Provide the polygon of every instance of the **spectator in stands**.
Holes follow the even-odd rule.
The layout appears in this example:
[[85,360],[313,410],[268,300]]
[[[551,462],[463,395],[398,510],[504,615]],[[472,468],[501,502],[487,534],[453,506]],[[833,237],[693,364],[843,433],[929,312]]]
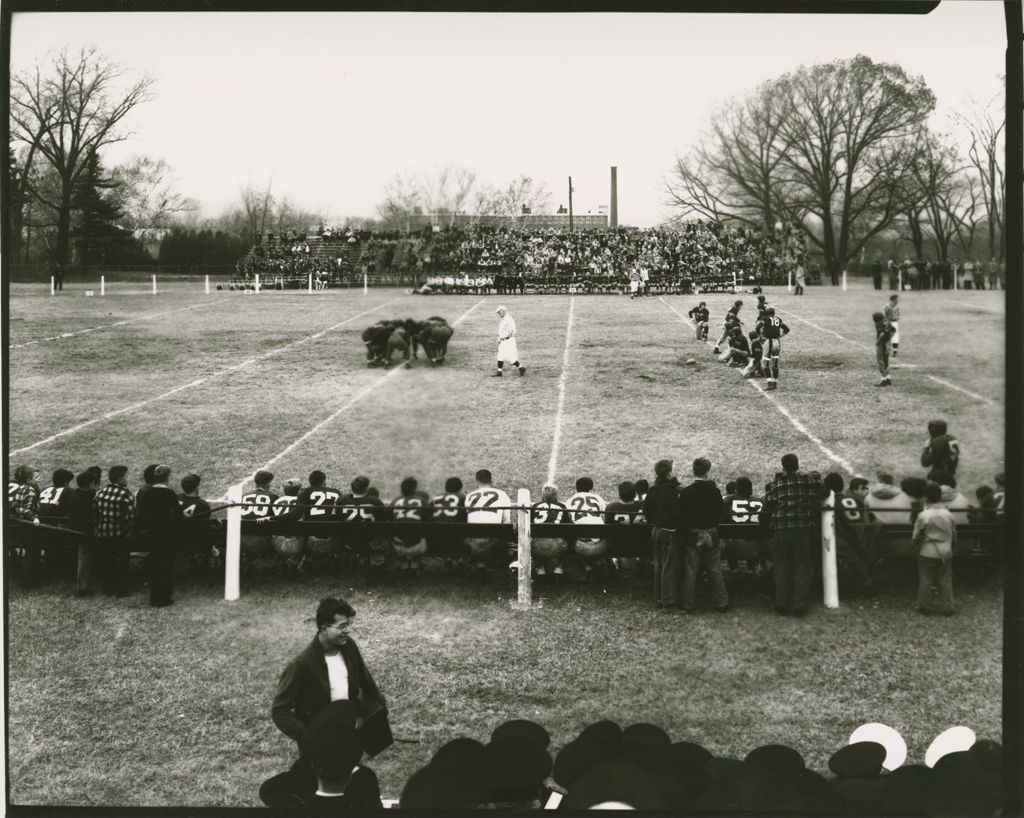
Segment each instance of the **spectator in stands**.
[[972,273],[973,285],[975,290],[985,290],[984,277],[985,272],[983,264],[979,259],[972,261]]
[[945,420],[938,419],[928,422],[929,440],[922,452],[920,460],[922,466],[930,468],[927,479],[934,479],[935,473],[943,473],[954,477],[958,466],[960,453],[958,440],[954,435],[948,434],[947,424]]
[[134,525],[136,510],[135,498],[127,488],[128,466],[117,465],[109,468],[107,485],[97,492],[93,501],[93,521],[96,546],[100,560],[101,590],[106,595],[122,596],[127,592],[129,553],[128,539]]
[[909,524],[911,520],[911,498],[894,484],[892,474],[880,471],[877,475],[878,483],[868,494],[864,502],[877,521],[885,525],[902,524]]
[[168,466],[161,464],[154,469],[154,484],[137,500],[136,525],[149,551],[148,568],[151,607],[165,607],[174,604],[173,593],[174,551],[183,529],[182,509],[174,492],[168,484],[171,471]]
[[951,475],[940,472],[932,473],[932,480],[940,486],[942,504],[951,511],[954,522],[958,525],[963,525],[969,522],[968,516],[970,507],[970,503],[967,497],[956,488],[956,480]]
[[821,501],[828,493],[816,473],[804,473],[799,470],[799,462],[796,454],[788,453],[781,460],[783,471],[776,474],[766,493],[763,509],[770,518],[775,589],[774,607],[778,614],[801,616],[806,614],[810,605],[811,551],[820,513]]
[[654,593],[656,609],[664,611],[678,607],[680,600],[680,581],[682,572],[681,531],[683,523],[679,501],[679,484],[673,473],[673,460],[663,459],[655,463],[655,483],[650,489],[643,503],[643,513],[652,526],[652,546],[654,570]]
[[365,751],[374,756],[392,743],[386,702],[364,661],[356,642],[348,636],[356,614],[354,609],[346,600],[329,597],[320,600],[315,616],[316,634],[311,643],[288,664],[280,677],[274,697],[271,712],[274,723],[281,732],[298,743],[301,763],[292,767],[292,772],[311,783],[315,773],[308,746],[303,741],[307,727],[321,711],[333,702],[344,700],[352,703],[357,717],[366,720],[361,729]]
[[956,613],[952,584],[952,564],[956,541],[956,525],[950,512],[942,502],[942,491],[938,484],[930,483],[925,487],[925,506],[914,523],[913,542],[919,549],[918,566],[919,584],[917,610],[924,615],[938,613],[949,617]]
[[724,512],[723,496],[710,476],[711,463],[708,459],[701,457],[694,460],[692,467],[694,481],[679,492],[680,514],[686,525],[686,532],[683,537],[684,567],[682,598],[682,611],[689,614],[695,611],[697,577],[702,568],[707,570],[711,585],[712,601],[717,611],[724,613],[730,609],[729,598],[722,574],[721,544],[718,531],[718,523]]
[[94,473],[90,471],[85,471],[76,476],[76,488],[72,491],[68,506],[68,525],[71,529],[80,533],[83,537],[78,547],[76,585],[75,596],[80,598],[94,595],[97,578],[97,548],[93,536],[93,502],[99,482]]

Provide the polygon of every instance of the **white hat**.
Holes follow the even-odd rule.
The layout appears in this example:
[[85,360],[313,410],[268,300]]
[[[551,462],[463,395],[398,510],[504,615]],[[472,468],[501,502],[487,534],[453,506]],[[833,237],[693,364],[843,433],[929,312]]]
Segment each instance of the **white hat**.
[[507,312],[507,307],[503,306],[499,306],[495,312],[499,314],[503,312]]

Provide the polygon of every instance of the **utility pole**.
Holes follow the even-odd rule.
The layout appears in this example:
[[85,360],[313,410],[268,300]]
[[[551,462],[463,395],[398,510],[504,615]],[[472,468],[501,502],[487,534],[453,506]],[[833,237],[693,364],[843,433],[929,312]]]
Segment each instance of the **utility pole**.
[[570,175],[568,178],[568,184],[569,220],[569,232],[573,233],[573,212],[572,195],[573,191],[572,178]]

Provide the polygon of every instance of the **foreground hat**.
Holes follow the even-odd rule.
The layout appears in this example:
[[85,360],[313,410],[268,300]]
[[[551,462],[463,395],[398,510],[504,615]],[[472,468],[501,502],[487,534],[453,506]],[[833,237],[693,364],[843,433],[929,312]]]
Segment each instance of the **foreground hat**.
[[614,745],[621,741],[623,730],[616,722],[609,720],[600,720],[589,725],[580,732],[578,739],[592,741],[603,744]]
[[622,741],[641,745],[650,749],[665,751],[671,744],[671,737],[661,728],[649,723],[637,723],[628,726],[622,732]]
[[832,755],[828,763],[829,769],[841,778],[869,778],[876,777],[881,773],[882,765],[886,755],[886,750],[884,746],[874,741],[863,741],[850,744],[842,748]]
[[774,744],[760,746],[751,751],[745,758],[745,762],[770,772],[785,774],[797,774],[805,768],[805,762],[802,756],[794,749],[784,745]]
[[428,764],[435,768],[456,770],[461,774],[472,778],[483,769],[483,755],[484,745],[478,740],[467,737],[458,737],[448,742],[437,750]]
[[439,768],[429,765],[413,773],[403,788],[399,801],[400,809],[422,810],[437,809],[471,809],[478,808],[488,800],[487,787],[480,776],[466,776],[462,771]]
[[654,810],[665,809],[668,805],[652,777],[634,765],[620,762],[602,762],[581,775],[573,784],[561,804],[562,808],[569,810],[588,809],[600,804],[611,802],[642,810]]
[[568,790],[582,774],[606,760],[609,753],[609,746],[593,740],[578,739],[571,742],[561,749],[554,760],[552,776],[558,785]]
[[500,725],[492,732],[491,742],[506,739],[522,739],[534,744],[545,750],[550,746],[550,735],[545,728],[533,721],[521,719],[507,721]]
[[488,786],[491,801],[504,801],[525,800],[537,797],[544,781],[552,769],[552,760],[547,751],[531,741],[518,738],[508,738],[490,742],[483,749],[483,779]]

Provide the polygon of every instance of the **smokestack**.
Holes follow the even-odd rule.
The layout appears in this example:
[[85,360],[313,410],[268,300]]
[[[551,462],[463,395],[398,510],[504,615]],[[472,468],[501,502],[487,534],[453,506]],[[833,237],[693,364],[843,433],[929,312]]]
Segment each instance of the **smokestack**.
[[614,228],[618,227],[617,204],[617,167],[612,166],[610,170],[610,202],[609,227]]

